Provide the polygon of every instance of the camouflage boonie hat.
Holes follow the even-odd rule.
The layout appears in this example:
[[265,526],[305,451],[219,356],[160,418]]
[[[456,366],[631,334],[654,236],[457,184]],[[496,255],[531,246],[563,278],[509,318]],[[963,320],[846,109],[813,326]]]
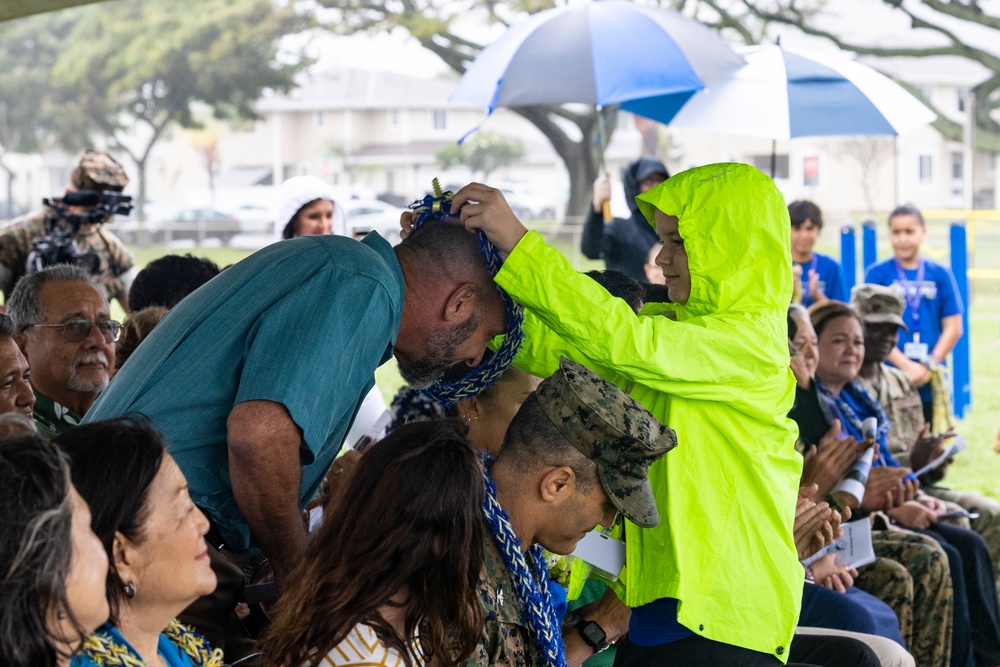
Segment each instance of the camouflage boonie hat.
[[581,452],[596,463],[600,480],[611,501],[624,516],[640,527],[653,527],[659,523],[659,515],[647,476],[648,466],[677,445],[675,431],[663,425],[640,404],[613,385],[581,365],[561,357],[559,370],[540,384],[535,392],[543,411],[560,432]]
[[129,182],[128,178],[122,165],[107,153],[88,149],[83,152],[76,168],[72,172],[70,179],[72,186],[78,190],[105,190],[122,191]]
[[865,323],[880,324],[878,323],[895,324],[908,332],[908,328],[903,319],[905,304],[892,288],[874,284],[863,284],[854,287],[851,292],[851,304],[859,314]]

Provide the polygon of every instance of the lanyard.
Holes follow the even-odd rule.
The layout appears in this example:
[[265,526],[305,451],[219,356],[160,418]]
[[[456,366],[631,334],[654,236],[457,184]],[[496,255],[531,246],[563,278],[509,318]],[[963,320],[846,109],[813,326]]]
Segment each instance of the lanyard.
[[920,313],[920,306],[922,298],[922,286],[924,281],[925,271],[925,261],[921,256],[918,263],[917,273],[915,281],[908,280],[904,270],[898,259],[894,257],[894,263],[897,273],[899,285],[903,288],[905,301],[913,322],[913,330],[919,329]]
[[808,268],[807,270],[803,265],[802,286],[802,301],[805,302],[809,301],[811,297],[810,290],[810,274],[817,270],[818,263],[816,254],[814,252]]

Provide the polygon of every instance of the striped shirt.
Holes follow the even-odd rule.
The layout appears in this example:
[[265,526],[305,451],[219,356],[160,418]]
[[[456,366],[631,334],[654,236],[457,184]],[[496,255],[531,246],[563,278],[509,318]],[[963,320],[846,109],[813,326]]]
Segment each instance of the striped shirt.
[[[354,627],[343,641],[329,651],[321,663],[324,667],[405,667],[406,663],[402,656],[395,650],[385,647],[380,641],[371,627],[364,624],[359,624]],[[422,659],[413,663],[413,667],[422,667],[426,664]]]

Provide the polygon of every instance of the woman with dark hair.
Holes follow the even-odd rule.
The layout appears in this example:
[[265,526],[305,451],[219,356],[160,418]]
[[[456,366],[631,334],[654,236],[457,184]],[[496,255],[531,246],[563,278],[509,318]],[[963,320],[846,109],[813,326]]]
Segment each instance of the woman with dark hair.
[[59,449],[38,435],[0,440],[0,656],[5,667],[63,667],[84,638],[108,618],[108,603],[104,593],[104,581],[108,560],[100,542],[90,528],[91,517],[86,503],[71,483],[68,462]]
[[213,652],[202,637],[174,620],[177,615],[198,597],[213,592],[217,579],[211,568],[204,538],[209,522],[190,499],[185,478],[171,456],[166,453],[160,436],[146,420],[124,418],[86,424],[64,433],[54,440],[71,458],[73,481],[92,508],[94,528],[111,562],[105,573],[107,599],[110,604],[110,620],[87,639],[72,663],[73,667],[164,664],[168,667],[209,667],[222,665],[221,651]]
[[360,458],[340,501],[329,510],[277,605],[274,623],[262,642],[267,666],[282,667],[400,664],[413,667],[429,664],[454,667],[473,652],[484,622],[476,588],[483,561],[481,509],[484,497],[483,471],[459,421],[406,423],[375,444]]

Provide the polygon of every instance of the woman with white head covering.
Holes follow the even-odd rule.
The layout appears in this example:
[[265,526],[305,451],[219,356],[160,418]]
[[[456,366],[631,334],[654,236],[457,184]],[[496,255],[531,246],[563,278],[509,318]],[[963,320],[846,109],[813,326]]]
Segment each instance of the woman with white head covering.
[[332,234],[349,236],[346,214],[342,206],[335,200],[332,187],[316,176],[298,176],[287,179],[280,187],[279,194],[277,222],[274,229],[279,239],[287,239],[302,236]]

